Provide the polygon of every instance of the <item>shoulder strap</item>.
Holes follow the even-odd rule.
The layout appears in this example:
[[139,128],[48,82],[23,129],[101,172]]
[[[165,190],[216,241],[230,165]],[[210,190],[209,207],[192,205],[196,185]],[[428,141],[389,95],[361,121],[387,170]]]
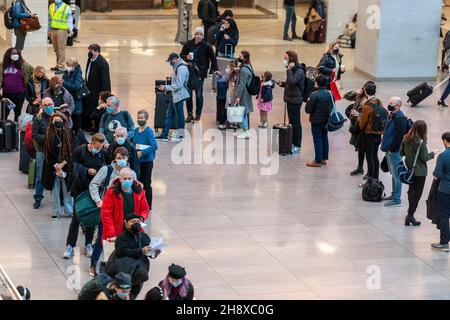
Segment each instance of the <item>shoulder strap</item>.
[[26,10],[30,13],[31,13],[31,11],[27,6],[23,0],[18,0],[22,5],[23,6],[24,6]]
[[333,94],[332,93],[330,90],[328,90],[329,94],[330,94],[333,106],[332,111],[333,114],[337,112],[335,103]]
[[423,140],[421,138],[419,146],[416,152],[415,159],[413,165],[412,172],[414,172],[414,169],[417,163],[420,151],[423,144]]
[[251,71],[252,77],[254,74],[253,69],[248,65],[246,65],[242,66],[248,69],[249,69],[250,73]]

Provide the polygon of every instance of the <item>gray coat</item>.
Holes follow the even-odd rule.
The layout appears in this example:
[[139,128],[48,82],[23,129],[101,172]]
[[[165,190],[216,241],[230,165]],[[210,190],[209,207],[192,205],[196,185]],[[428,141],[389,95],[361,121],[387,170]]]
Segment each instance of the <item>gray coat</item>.
[[[242,66],[239,71],[239,75],[237,78],[235,93],[235,97],[240,99],[240,105],[245,107],[245,111],[247,114],[253,112],[253,100],[246,87],[251,83],[252,77],[252,73],[248,67]],[[253,71],[253,68],[249,65],[245,65],[250,67]]]

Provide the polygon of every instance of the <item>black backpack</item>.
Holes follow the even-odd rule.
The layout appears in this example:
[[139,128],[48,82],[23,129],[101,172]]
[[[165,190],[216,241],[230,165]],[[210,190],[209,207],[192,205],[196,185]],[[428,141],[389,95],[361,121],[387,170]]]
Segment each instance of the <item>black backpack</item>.
[[86,283],[81,290],[78,296],[78,300],[96,300],[98,294],[103,291],[110,299],[110,291],[106,288],[109,283],[113,282],[113,279],[105,273],[102,274],[98,275],[94,278]]
[[188,81],[186,85],[187,89],[191,92],[198,89],[199,88],[201,79],[200,72],[197,66],[193,63],[189,62],[189,63],[180,64],[175,70],[175,74],[177,75],[177,71],[179,67],[183,65],[187,66],[189,74],[189,76]]
[[378,179],[369,178],[367,182],[364,184],[362,192],[362,197],[364,201],[375,202],[381,202],[385,194],[384,191],[385,188],[382,182]]
[[6,28],[6,29],[11,30],[14,28],[13,21],[12,13],[14,5],[15,5],[15,1],[14,0],[11,4],[11,6],[5,11],[4,16],[4,24]]
[[250,95],[254,95],[255,96],[259,94],[261,87],[261,81],[259,77],[255,75],[251,67],[247,65],[243,66],[247,68],[251,71],[252,77],[250,84],[247,86],[247,90]]
[[374,116],[372,120],[372,127],[373,131],[378,132],[382,132],[384,131],[388,121],[389,113],[385,108],[378,104],[373,104],[375,105],[371,105],[374,110]]

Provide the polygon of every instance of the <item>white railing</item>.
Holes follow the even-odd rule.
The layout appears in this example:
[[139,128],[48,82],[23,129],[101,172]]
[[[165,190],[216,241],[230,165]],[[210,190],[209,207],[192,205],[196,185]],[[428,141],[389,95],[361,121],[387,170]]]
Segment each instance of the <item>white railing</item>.
[[23,300],[16,288],[1,265],[0,266],[0,301],[3,300]]

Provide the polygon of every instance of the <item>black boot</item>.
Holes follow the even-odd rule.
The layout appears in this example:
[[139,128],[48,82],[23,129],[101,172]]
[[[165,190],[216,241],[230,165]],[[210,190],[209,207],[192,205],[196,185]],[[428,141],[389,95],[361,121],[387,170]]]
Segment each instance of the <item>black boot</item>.
[[191,114],[188,114],[188,116],[185,121],[187,123],[193,122],[194,120],[193,114],[189,113]]
[[421,222],[416,220],[414,216],[410,216],[408,215],[405,219],[405,226],[411,226],[409,225],[416,226],[420,226],[421,224]]

